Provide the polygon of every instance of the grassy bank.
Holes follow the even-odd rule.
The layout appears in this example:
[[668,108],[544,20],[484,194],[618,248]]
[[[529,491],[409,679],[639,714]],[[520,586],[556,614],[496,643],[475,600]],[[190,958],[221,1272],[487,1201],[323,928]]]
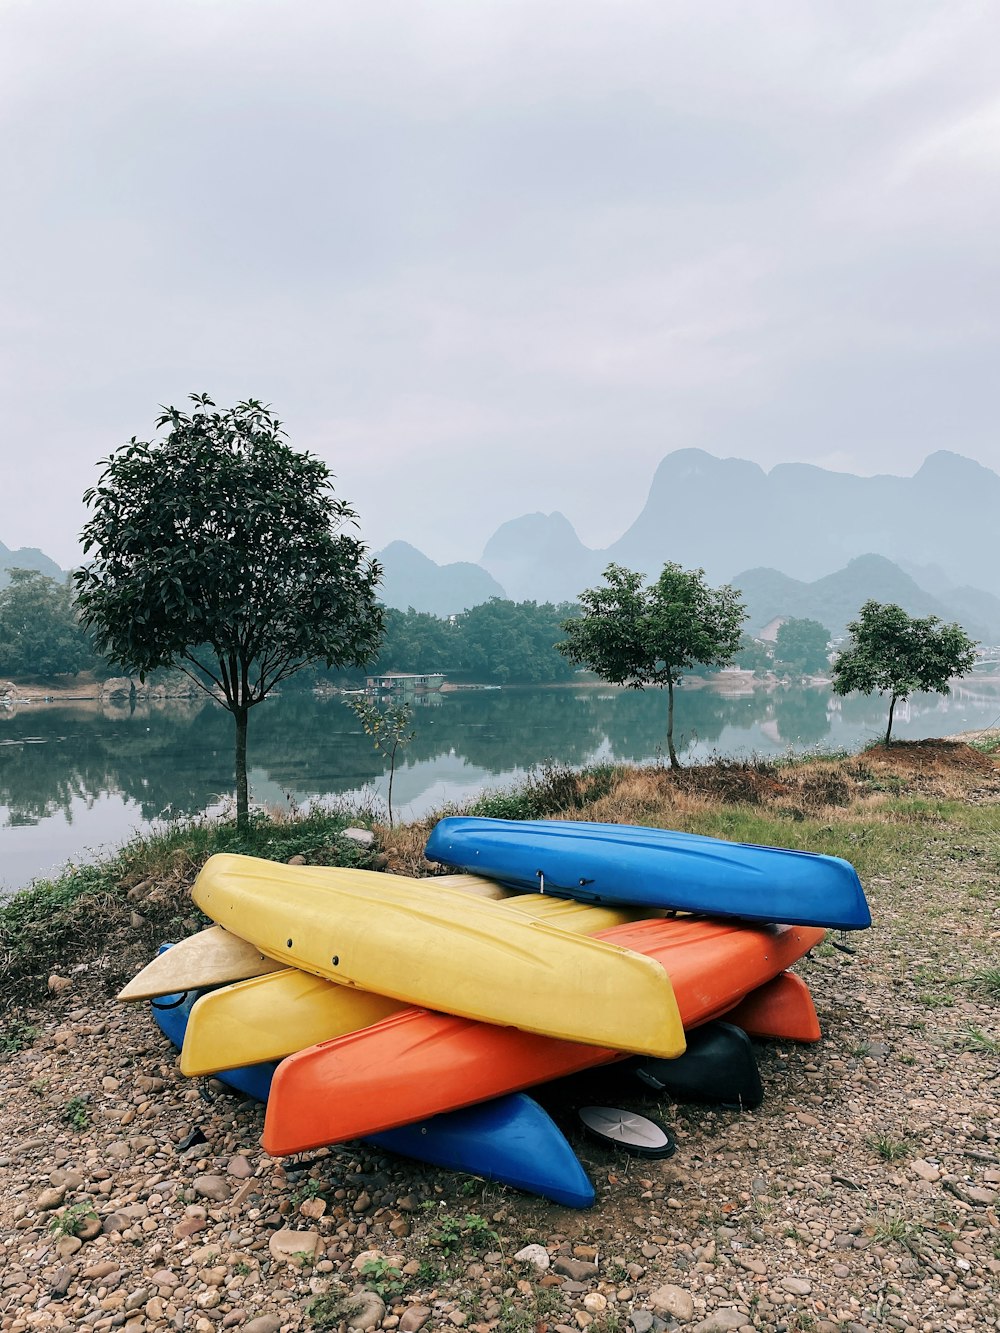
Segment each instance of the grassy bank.
[[[661,767],[603,766],[580,771],[557,768],[539,770],[518,788],[487,794],[462,812],[506,818],[561,817],[668,827],[735,840],[839,855],[853,862],[865,883],[899,879],[909,865],[938,866],[943,877],[962,858],[989,858],[1000,866],[1000,755],[987,742],[976,748],[959,741],[921,741],[874,747],[857,755],[819,756],[783,761],[723,760],[674,771]],[[7,1013],[44,999],[51,974],[97,973],[109,994],[150,957],[161,940],[190,934],[200,923],[188,894],[199,867],[215,852],[240,852],[278,861],[300,858],[304,863],[367,866],[415,876],[434,872],[421,853],[435,816],[393,829],[342,813],[315,813],[299,818],[257,818],[244,838],[228,823],[192,821],[131,842],[101,863],[72,868],[58,879],[40,881],[0,907],[0,979]],[[371,853],[341,835],[350,822],[369,822],[376,836]]]

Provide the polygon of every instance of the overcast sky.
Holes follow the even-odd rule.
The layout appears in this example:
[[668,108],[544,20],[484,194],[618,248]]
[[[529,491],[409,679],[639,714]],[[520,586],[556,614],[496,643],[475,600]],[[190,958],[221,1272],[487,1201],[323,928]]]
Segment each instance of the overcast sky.
[[590,546],[612,542],[640,510],[658,460],[681,446],[773,464],[794,459],[846,471],[912,473],[929,451],[947,447],[1000,470],[1000,6],[991,3],[847,0],[397,0],[0,0],[0,321],[3,416],[0,450],[0,542],[40,546],[65,566],[77,561],[83,490],[97,479],[97,461],[131,436],[150,437],[158,407],[205,389],[222,405],[250,396],[272,402],[296,444],[326,458],[373,548],[404,538],[437,560],[476,559],[497,525],[524,512],[562,510]]

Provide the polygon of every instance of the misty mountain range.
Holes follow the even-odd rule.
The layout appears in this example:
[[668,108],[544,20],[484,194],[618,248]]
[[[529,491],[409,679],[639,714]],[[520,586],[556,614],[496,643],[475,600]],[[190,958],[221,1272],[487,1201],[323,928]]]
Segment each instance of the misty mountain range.
[[[913,477],[858,477],[803,464],[782,464],[767,472],[751,461],[718,458],[695,448],[669,453],[656,470],[644,508],[620,538],[605,549],[589,548],[562,513],[532,513],[507,521],[488,539],[478,565],[436,565],[404,543],[394,543],[384,551],[387,604],[425,609],[458,592],[452,612],[481,599],[489,578],[515,600],[570,601],[598,581],[611,560],[655,578],[666,561],[704,568],[711,583],[729,582],[743,591],[752,633],[777,616],[810,616],[838,635],[867,598],[896,602],[912,614],[960,621],[975,639],[1000,641],[1000,565],[997,561],[997,516],[1000,512],[1000,476],[972,460],[944,450],[930,455]],[[397,599],[397,588],[414,586],[417,565],[419,560],[424,601]]]
[[[695,448],[669,453],[656,469],[645,506],[619,539],[604,549],[588,547],[562,513],[522,515],[501,525],[488,540],[479,560],[438,565],[409,543],[395,541],[378,553],[384,567],[383,595],[386,605],[446,616],[499,596],[542,602],[575,601],[612,560],[655,578],[666,561],[705,569],[710,583],[730,582],[741,591],[749,613],[748,630],[756,633],[776,617],[809,616],[839,635],[868,598],[901,605],[911,614],[959,621],[975,639],[1000,643],[1000,564],[997,560],[1000,474],[947,450],[931,454],[913,477],[860,477],[802,464],[779,464],[768,473],[750,461],[718,458]],[[8,567],[22,565],[59,577],[59,567],[38,549],[9,550],[0,543],[0,587]]]

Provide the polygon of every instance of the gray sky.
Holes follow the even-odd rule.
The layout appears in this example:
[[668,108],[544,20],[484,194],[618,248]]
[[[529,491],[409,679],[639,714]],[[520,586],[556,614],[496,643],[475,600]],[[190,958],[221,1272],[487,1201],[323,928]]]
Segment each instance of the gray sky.
[[77,560],[83,490],[97,479],[96,462],[132,435],[150,436],[158,406],[206,389],[221,405],[249,396],[272,402],[296,444],[326,458],[374,547],[405,538],[437,560],[474,559],[499,523],[528,511],[562,509],[589,545],[606,545],[636,516],[661,456],[686,445],[772,464],[796,459],[842,470],[910,474],[931,450],[952,448],[1000,471],[1000,7],[990,3],[846,0],[436,0],[0,0],[0,327],[4,417],[0,442],[0,541],[41,547],[65,566]]

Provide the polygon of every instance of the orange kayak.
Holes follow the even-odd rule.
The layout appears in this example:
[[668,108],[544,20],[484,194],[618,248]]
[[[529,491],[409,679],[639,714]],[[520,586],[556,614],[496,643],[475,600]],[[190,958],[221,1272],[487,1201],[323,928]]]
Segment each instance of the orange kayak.
[[821,1031],[812,996],[805,981],[794,973],[784,972],[749,994],[725,1015],[726,1021],[740,1027],[752,1037],[810,1043],[820,1041]]
[[[297,1052],[279,1064],[271,1085],[263,1134],[263,1148],[272,1155],[286,1155],[366,1136],[623,1058],[623,1052],[539,1035],[411,1007],[369,1027]],[[823,928],[799,926],[759,926],[694,919],[653,918],[615,927],[596,936],[659,961],[670,976],[684,1028],[691,1028],[725,1014],[751,992],[781,973],[825,937]]]

